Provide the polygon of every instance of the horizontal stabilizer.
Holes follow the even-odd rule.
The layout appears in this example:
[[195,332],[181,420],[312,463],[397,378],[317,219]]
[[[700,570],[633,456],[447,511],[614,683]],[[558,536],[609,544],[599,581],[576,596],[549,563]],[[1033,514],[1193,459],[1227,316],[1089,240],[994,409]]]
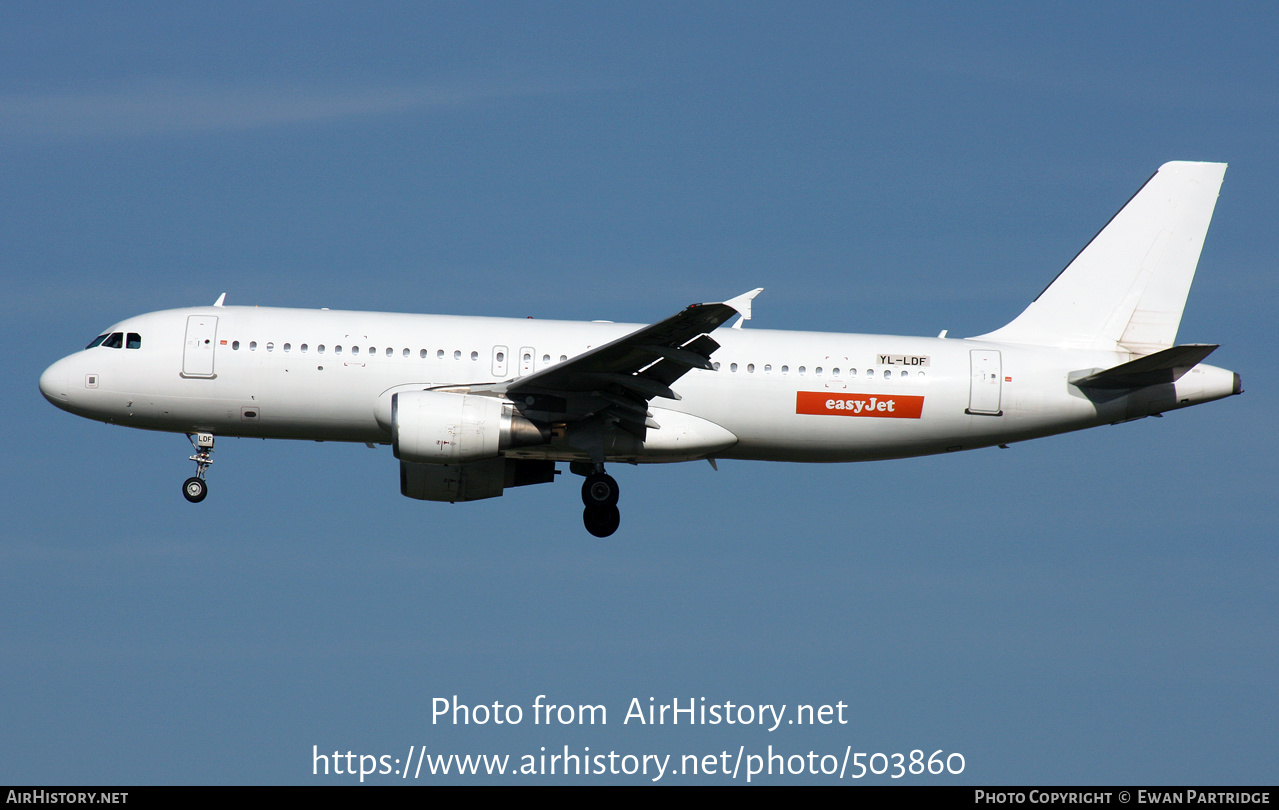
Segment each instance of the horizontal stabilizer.
[[1215,344],[1188,344],[1169,348],[1108,369],[1070,381],[1076,386],[1097,389],[1128,389],[1175,382],[1219,347]]

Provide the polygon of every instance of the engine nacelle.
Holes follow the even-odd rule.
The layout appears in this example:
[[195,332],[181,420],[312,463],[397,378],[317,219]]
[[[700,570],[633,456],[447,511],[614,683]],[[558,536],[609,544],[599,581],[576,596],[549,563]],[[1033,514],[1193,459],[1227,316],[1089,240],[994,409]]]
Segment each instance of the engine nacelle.
[[393,395],[391,401],[392,443],[395,456],[402,461],[436,464],[457,464],[498,457],[506,449],[549,443],[551,436],[549,428],[539,425],[516,413],[512,404],[498,398],[436,391],[402,391]]
[[454,465],[400,462],[401,492],[408,497],[421,500],[452,502],[473,501],[501,496],[505,488],[553,482],[556,473],[554,461],[503,458],[496,458]]

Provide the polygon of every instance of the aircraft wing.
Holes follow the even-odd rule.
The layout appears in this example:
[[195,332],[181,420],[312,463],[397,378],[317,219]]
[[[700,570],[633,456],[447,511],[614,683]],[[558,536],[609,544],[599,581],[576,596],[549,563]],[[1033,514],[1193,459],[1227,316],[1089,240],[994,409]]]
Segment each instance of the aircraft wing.
[[695,304],[670,317],[585,352],[555,366],[506,382],[504,394],[526,410],[546,413],[549,417],[572,421],[604,410],[619,418],[621,426],[642,437],[645,426],[654,427],[646,405],[654,396],[679,400],[680,396],[669,387],[692,368],[713,369],[710,356],[721,345],[708,334],[739,313],[749,316],[751,299],[761,291],[757,289],[723,303]]

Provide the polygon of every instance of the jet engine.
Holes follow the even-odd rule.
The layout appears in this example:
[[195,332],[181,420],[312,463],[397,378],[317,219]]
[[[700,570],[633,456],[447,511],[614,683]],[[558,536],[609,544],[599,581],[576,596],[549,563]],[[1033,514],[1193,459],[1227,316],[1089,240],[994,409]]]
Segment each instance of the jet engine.
[[458,464],[497,457],[508,449],[546,444],[551,440],[550,429],[518,414],[511,403],[497,398],[464,394],[423,390],[397,392],[391,399],[392,443],[395,456],[402,461],[433,464]]

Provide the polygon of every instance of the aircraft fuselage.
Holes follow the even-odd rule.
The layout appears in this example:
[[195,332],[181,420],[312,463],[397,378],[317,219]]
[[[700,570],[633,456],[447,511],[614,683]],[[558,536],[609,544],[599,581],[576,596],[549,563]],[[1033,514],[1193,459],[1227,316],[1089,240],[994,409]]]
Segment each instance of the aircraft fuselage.
[[[58,361],[40,379],[41,390],[57,407],[94,420],[151,430],[229,436],[384,443],[391,442],[389,393],[405,388],[460,388],[494,383],[542,370],[639,329],[642,324],[627,324],[251,307],[202,307],[149,313],[117,323],[105,332],[138,335],[139,348],[95,346]],[[1202,363],[1155,395],[1148,389],[1108,399],[1090,397],[1067,381],[1072,372],[1113,367],[1130,359],[1129,353],[1009,345],[976,340],[746,329],[717,330],[716,370],[693,369],[674,386],[681,400],[653,399],[650,409],[657,424],[680,429],[685,414],[721,429],[674,452],[667,443],[609,455],[608,461],[662,462],[702,457],[815,462],[839,462],[899,458],[1003,444],[1135,418],[1236,394],[1237,382],[1233,373]],[[514,457],[572,460],[587,457],[566,441],[507,453]]]

